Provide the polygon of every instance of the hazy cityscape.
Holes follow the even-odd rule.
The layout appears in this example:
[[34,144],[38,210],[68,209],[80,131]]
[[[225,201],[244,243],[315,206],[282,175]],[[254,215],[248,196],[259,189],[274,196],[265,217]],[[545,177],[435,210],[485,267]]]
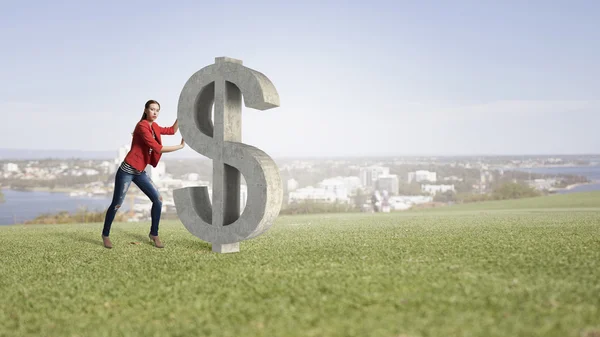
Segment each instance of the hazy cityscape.
[[[504,184],[511,183],[528,187],[540,194],[563,193],[583,188],[596,189],[598,183],[595,178],[599,171],[600,156],[593,155],[547,156],[398,157],[371,158],[315,158],[275,159],[279,167],[284,189],[284,203],[281,214],[331,211],[374,212],[386,212],[403,211],[421,207],[437,207],[478,200],[480,196],[490,195],[493,191]],[[60,193],[74,200],[89,198],[106,202],[104,208],[95,201],[95,208],[82,202],[81,206],[97,211],[104,211],[112,197],[115,172],[129,150],[128,146],[121,146],[113,158],[97,159],[0,159],[0,186],[6,191]],[[165,159],[155,167],[148,165],[146,171],[158,188],[163,198],[163,217],[176,216],[173,189],[191,186],[207,186],[210,192],[212,185],[212,161],[200,156],[198,159]],[[151,204],[149,199],[132,183],[123,207],[127,221],[149,221]],[[240,210],[245,207],[247,192],[242,178],[240,190]],[[5,215],[4,224],[31,220],[32,215],[20,221],[13,215]],[[37,215],[49,212],[40,207]],[[35,208],[35,201],[31,200],[31,207]]]

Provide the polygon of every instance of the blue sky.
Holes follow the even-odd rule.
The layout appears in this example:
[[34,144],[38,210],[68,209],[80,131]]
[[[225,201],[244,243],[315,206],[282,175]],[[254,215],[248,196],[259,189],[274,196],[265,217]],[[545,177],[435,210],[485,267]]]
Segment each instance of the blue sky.
[[[176,117],[177,101],[183,85],[192,74],[223,55],[244,60],[244,65],[267,75],[279,91],[281,107],[265,111],[243,110],[243,141],[258,147],[273,156],[329,156],[342,155],[600,153],[600,3],[593,1],[371,1],[309,1],[301,3],[266,1],[210,2],[106,1],[94,4],[71,1],[57,3],[14,1],[0,4],[0,78],[0,107],[5,128],[0,135],[1,148],[115,150],[131,141],[130,131],[140,117],[145,100],[155,99],[162,103],[159,125],[171,125]],[[164,138],[164,144],[179,144],[179,135]],[[196,156],[189,147],[176,155]]]

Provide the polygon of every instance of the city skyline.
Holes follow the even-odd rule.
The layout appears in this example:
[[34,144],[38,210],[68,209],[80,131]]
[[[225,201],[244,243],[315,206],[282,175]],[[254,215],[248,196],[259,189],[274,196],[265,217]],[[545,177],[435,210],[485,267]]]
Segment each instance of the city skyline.
[[[596,152],[566,153],[500,153],[496,154],[476,153],[440,154],[432,153],[404,153],[384,155],[362,155],[358,154],[340,155],[317,154],[313,155],[294,155],[272,156],[274,160],[313,160],[348,159],[407,158],[474,158],[511,157],[528,159],[536,157],[593,157],[600,156],[600,151]],[[20,149],[0,148],[0,161],[46,160],[51,159],[63,160],[76,159],[105,160],[111,159],[118,153],[120,148],[114,150],[98,151],[73,150],[57,149]],[[164,157],[161,160],[203,160],[210,161],[211,159],[193,151],[187,151],[183,150]]]

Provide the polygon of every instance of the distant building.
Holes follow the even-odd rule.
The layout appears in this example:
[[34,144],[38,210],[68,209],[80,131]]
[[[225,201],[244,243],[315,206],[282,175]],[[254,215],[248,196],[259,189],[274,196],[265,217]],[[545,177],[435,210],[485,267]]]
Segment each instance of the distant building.
[[200,175],[196,173],[190,173],[185,176],[185,178],[189,181],[196,181],[200,180]]
[[433,201],[433,196],[391,196],[389,199],[389,203],[392,210],[405,210],[410,208],[415,205],[428,203]]
[[94,169],[82,169],[81,171],[83,175],[89,176],[98,175],[99,173],[100,172]]
[[342,202],[349,202],[349,191],[346,185],[346,183],[343,179],[338,177],[339,178],[332,178],[323,180],[319,183],[319,187],[325,190],[326,193],[330,193],[334,196],[335,200]]
[[294,178],[290,178],[292,179],[287,180],[287,189],[288,191],[292,191],[296,190],[299,186],[298,180],[297,182]]
[[242,184],[240,187],[240,215],[243,211],[247,203],[247,195],[248,197],[247,185]]
[[557,182],[557,180],[553,178],[548,178],[550,179],[540,179],[528,180],[527,182],[528,186],[529,186],[537,190],[551,190],[553,187]]
[[3,171],[12,173],[19,172],[19,168],[17,164],[13,163],[8,163],[3,165]]
[[486,184],[488,182],[493,182],[493,175],[491,171],[485,170],[486,171],[481,171],[480,177],[480,181],[482,184]]
[[[248,192],[247,185],[241,183],[240,188],[240,206],[239,211],[240,209],[240,215],[242,214],[247,204],[248,196]],[[199,186],[205,186],[207,187],[209,200],[212,204],[213,195],[212,190],[212,186],[211,186],[206,182],[201,181],[201,185],[184,185],[184,187]]]
[[386,191],[391,195],[397,195],[399,190],[399,179],[397,175],[391,175],[387,174],[389,175],[380,175],[377,181],[377,189],[381,191]]
[[359,176],[348,176],[346,177],[341,177],[341,178],[344,182],[346,187],[351,194],[353,193],[360,188],[362,184]]
[[116,166],[112,163],[108,161],[104,161],[100,164],[100,168],[103,173],[108,174],[114,174],[116,171]]
[[124,160],[130,149],[130,145],[124,145],[119,148],[117,152],[117,157],[113,160],[114,168],[114,172],[112,173],[116,172],[116,171]]
[[359,177],[355,176],[349,176],[345,177],[339,176],[336,177],[325,179],[319,183],[319,187],[322,187],[328,190],[338,191],[338,194],[343,195],[353,194],[357,190],[361,187],[361,182]]
[[385,175],[389,175],[389,167],[375,166],[371,166],[367,167],[360,168],[360,178],[362,186],[365,187],[375,188],[377,180],[378,180],[379,176]]
[[304,188],[300,188],[288,194],[288,203],[303,201],[310,201],[330,203],[336,202],[349,202],[348,194],[341,190],[338,190],[336,186],[330,185],[331,186],[320,187],[314,188],[316,187],[309,186]]
[[[73,169],[70,171],[70,175],[75,176],[84,176],[82,175],[91,176],[98,175],[99,171],[98,170],[85,168],[86,169]],[[40,175],[47,175],[47,173],[41,170],[33,168],[26,168],[26,173],[28,173]]]
[[151,165],[147,165],[146,170],[145,170],[152,181],[156,182],[162,179],[166,176],[166,165],[164,161],[160,161],[157,165],[158,166],[154,167]]
[[418,171],[408,173],[408,183],[410,183],[414,181],[419,182],[437,182],[437,176],[436,172],[432,172],[425,170],[416,170]]
[[423,184],[421,187],[422,192],[429,193],[430,195],[434,195],[438,193],[442,193],[448,191],[455,191],[455,186],[453,185],[440,185]]

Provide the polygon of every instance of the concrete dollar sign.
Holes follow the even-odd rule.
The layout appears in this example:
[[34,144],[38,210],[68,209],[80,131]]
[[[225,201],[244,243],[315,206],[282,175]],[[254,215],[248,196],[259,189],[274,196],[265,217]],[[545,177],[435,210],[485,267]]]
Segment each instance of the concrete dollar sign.
[[[273,84],[265,75],[242,65],[242,61],[224,57],[217,57],[214,64],[205,67],[193,74],[186,83],[180,95],[177,112],[180,131],[187,145],[197,152],[213,160],[212,206],[206,186],[181,188],[174,191],[174,199],[178,215],[187,230],[199,238],[212,243],[212,250],[220,253],[239,252],[239,242],[260,235],[269,229],[280,211],[282,200],[282,184],[278,169],[275,163],[266,153],[259,149],[241,142],[241,121],[242,97],[247,107],[262,110],[279,107],[279,96]],[[244,176],[247,187],[247,204],[240,215],[240,173]],[[210,118],[214,103],[214,121]]]

